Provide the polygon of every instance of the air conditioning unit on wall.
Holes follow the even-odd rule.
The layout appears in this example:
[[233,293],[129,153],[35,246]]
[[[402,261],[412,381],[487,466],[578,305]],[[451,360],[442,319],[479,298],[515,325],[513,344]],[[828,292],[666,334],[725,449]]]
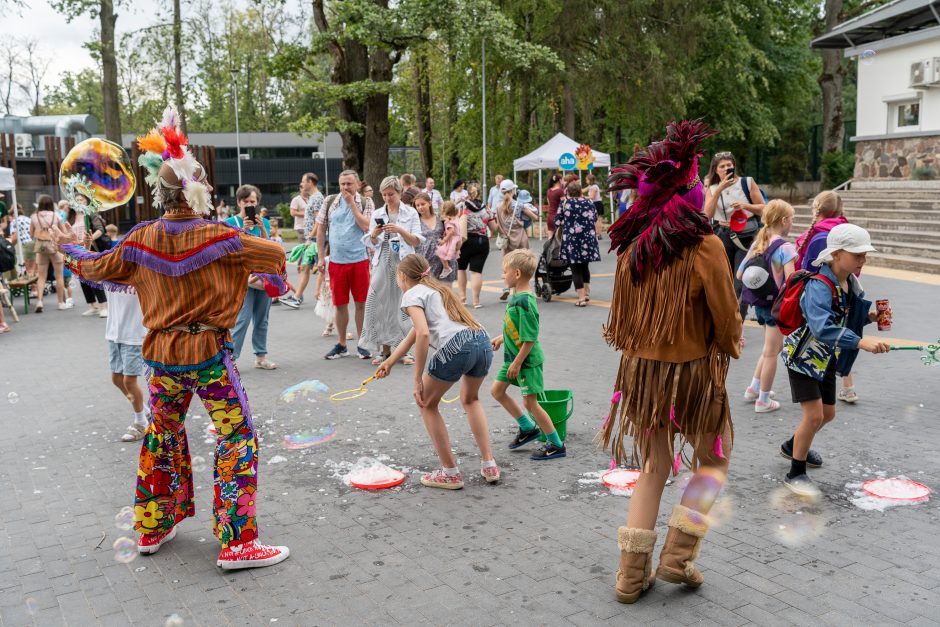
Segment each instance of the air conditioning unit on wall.
[[916,88],[922,88],[936,86],[940,86],[940,57],[934,57],[912,63],[910,67],[910,76],[909,87]]

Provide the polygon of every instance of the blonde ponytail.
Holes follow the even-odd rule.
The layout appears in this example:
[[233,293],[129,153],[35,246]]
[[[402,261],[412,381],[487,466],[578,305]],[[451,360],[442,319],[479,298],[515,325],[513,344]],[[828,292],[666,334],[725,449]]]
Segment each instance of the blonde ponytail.
[[473,330],[481,330],[482,326],[475,319],[465,305],[457,299],[450,287],[431,277],[428,261],[422,256],[417,254],[409,254],[400,261],[397,270],[410,280],[428,287],[438,292],[441,296],[444,308],[451,320],[465,325]]
[[755,257],[766,252],[773,234],[771,230],[781,224],[785,219],[793,217],[795,213],[794,208],[788,203],[780,199],[773,199],[767,203],[762,213],[762,217],[764,224],[755,237],[754,245],[751,250],[751,257]]
[[812,205],[814,217],[810,229],[821,219],[843,216],[843,204],[841,198],[836,191],[826,190],[817,195],[814,199]]
[[503,198],[500,204],[499,209],[504,218],[508,218],[512,212],[511,206],[512,204],[512,192],[506,192],[503,194]]

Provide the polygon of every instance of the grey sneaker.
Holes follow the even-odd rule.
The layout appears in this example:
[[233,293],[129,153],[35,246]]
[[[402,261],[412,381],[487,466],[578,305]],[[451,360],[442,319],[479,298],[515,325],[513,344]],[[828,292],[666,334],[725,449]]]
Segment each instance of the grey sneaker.
[[297,299],[292,296],[279,297],[278,301],[284,305],[290,308],[295,309],[299,308],[301,303]]
[[801,474],[794,477],[786,475],[784,481],[784,485],[795,494],[814,502],[820,498],[821,494],[820,490],[806,474]]
[[348,356],[349,354],[346,346],[340,344],[336,344],[332,350],[325,355],[325,359],[329,360],[333,360]]

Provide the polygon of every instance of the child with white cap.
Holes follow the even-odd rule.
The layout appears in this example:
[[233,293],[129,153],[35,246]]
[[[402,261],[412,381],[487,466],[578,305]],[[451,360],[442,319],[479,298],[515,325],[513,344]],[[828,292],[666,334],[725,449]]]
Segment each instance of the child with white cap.
[[812,264],[820,270],[806,282],[800,298],[800,308],[806,321],[798,329],[786,337],[782,356],[788,372],[793,402],[801,404],[803,417],[792,438],[781,446],[781,454],[791,460],[791,468],[783,483],[796,494],[813,499],[818,498],[819,490],[806,474],[806,466],[819,468],[822,464],[822,458],[810,448],[816,433],[836,416],[836,366],[841,352],[863,350],[873,353],[885,353],[891,349],[887,343],[874,339],[861,337],[861,327],[874,320],[875,315],[855,275],[866,262],[866,253],[875,251],[868,232],[857,225],[843,223],[833,228],[828,234],[826,247]]

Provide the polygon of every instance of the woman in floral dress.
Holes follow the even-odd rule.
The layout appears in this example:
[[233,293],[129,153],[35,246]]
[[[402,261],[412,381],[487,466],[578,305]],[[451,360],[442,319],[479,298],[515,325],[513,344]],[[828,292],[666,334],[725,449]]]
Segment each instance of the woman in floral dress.
[[430,195],[421,191],[413,200],[415,209],[418,213],[421,223],[421,234],[424,238],[423,242],[415,248],[416,253],[421,254],[428,261],[431,271],[431,276],[447,281],[453,281],[456,277],[456,264],[454,264],[451,274],[445,277],[439,277],[444,265],[436,253],[436,249],[445,229],[443,223],[434,211]]
[[589,263],[600,261],[600,255],[595,230],[597,212],[594,204],[589,199],[581,197],[581,184],[577,180],[570,182],[567,188],[568,199],[562,202],[555,219],[556,227],[562,231],[562,238],[560,256],[571,268],[573,280],[578,296],[577,307],[585,307],[590,299],[590,276]]

